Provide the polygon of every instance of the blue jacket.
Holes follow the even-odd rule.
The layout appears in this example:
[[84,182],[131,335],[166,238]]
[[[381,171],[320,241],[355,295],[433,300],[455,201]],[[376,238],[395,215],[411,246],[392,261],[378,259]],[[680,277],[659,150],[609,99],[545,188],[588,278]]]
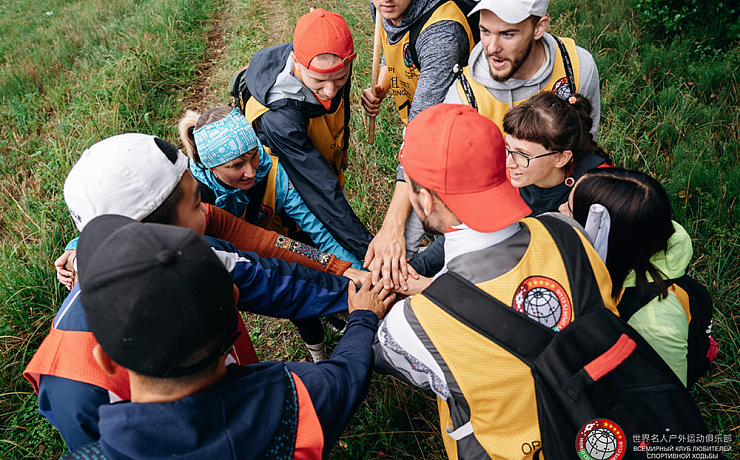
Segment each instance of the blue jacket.
[[[170,403],[137,403],[123,402],[100,407],[100,441],[98,446],[109,459],[157,459],[175,457],[182,459],[237,459],[244,460],[264,458],[264,452],[278,431],[286,395],[284,380],[285,368],[297,375],[306,386],[322,429],[324,441],[323,458],[326,458],[367,391],[372,357],[371,347],[378,322],[376,314],[368,311],[355,311],[349,317],[345,334],[329,359],[318,363],[293,363],[269,362],[240,367],[230,366],[227,374],[215,387]],[[73,453],[64,458],[86,458]]]
[[[281,259],[260,258],[255,254],[237,250],[232,244],[214,238],[206,237],[218,256],[230,272],[240,294],[238,305],[240,310],[270,316],[293,319],[322,316],[347,310],[347,278],[316,271],[297,264],[290,264]],[[41,375],[39,386],[39,412],[59,429],[70,450],[98,439],[98,406],[110,402],[109,391],[96,386],[50,375]],[[53,322],[53,327],[64,330],[89,331],[80,299],[79,282],[67,296]],[[73,360],[74,356],[59,356]]]
[[[362,269],[362,262],[338,242],[331,234],[323,223],[315,217],[306,205],[298,191],[292,185],[283,167],[282,163],[278,163],[275,185],[275,213],[284,213],[298,225],[300,229],[308,234],[316,247],[320,250],[334,255],[341,260],[350,261],[354,268]],[[221,184],[209,169],[201,167],[191,160],[190,169],[195,179],[209,189],[216,196],[212,203],[236,216],[244,215],[249,200],[247,190],[228,188]],[[259,148],[260,160],[256,175],[255,184],[267,180],[267,176],[272,166],[272,158],[264,149]],[[204,195],[204,201],[208,201]]]

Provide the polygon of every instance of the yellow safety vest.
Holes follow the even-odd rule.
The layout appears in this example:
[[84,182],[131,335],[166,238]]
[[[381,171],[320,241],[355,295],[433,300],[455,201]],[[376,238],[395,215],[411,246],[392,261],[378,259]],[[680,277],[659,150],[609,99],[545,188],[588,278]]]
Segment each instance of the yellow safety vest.
[[[408,52],[410,33],[408,32],[395,44],[389,45],[385,30],[381,28],[381,40],[388,70],[391,86],[389,92],[394,98],[400,116],[404,124],[408,124],[408,117],[414,94],[418,83],[419,71],[413,63]],[[432,24],[442,21],[452,20],[463,25],[467,33],[469,46],[472,51],[474,44],[473,37],[466,16],[452,0],[437,8],[422,28],[420,33]],[[378,20],[382,19],[378,15]]]
[[[346,102],[342,96],[341,102],[335,111],[309,120],[307,134],[315,149],[323,155],[333,173],[337,179],[342,190],[345,184],[345,177],[342,164],[346,165],[347,146],[345,146],[345,129],[349,129],[345,123],[345,111],[344,106]],[[251,125],[258,118],[270,109],[264,106],[253,97],[250,97],[244,109],[245,116]]]
[[[497,100],[485,86],[475,81],[471,75],[469,66],[463,67],[463,73],[469,84],[475,98],[479,113],[492,120],[495,124],[501,128],[503,127],[503,119],[506,113],[510,110],[509,103]],[[554,58],[554,66],[551,78],[541,91],[555,91],[563,85],[567,86],[566,73],[560,49],[557,47],[556,55]],[[564,44],[571,59],[575,79],[576,91],[579,87],[580,69],[577,51],[575,43],[572,39],[566,38],[560,38]],[[458,79],[456,86],[459,94],[464,104],[470,105],[461,84]],[[513,102],[513,107],[530,98],[527,98],[522,100]]]
[[256,194],[261,194],[259,208],[247,215],[251,208],[248,204],[240,218],[253,224],[266,229],[284,235],[288,235],[288,229],[283,223],[280,217],[276,211],[276,185],[279,159],[270,153],[270,148],[264,147],[266,152],[271,158],[272,164],[268,173],[263,182],[258,183],[254,188]]
[[[526,459],[541,458],[541,441],[534,383],[531,369],[508,351],[438,307],[422,294],[410,299],[410,306],[419,323],[451,373],[453,382],[461,391],[470,411],[470,420],[475,438],[492,459]],[[514,269],[496,278],[475,285],[514,309],[521,307],[529,291],[536,288],[545,288],[561,299],[561,315],[555,325],[562,330],[573,319],[572,296],[568,275],[556,244],[544,226],[534,218],[526,218],[521,221],[530,229],[531,237],[527,251]],[[611,295],[611,283],[609,273],[590,243],[579,233],[595,275],[605,306],[613,312],[617,311]],[[445,446],[450,459],[458,459],[457,442],[445,433],[449,427],[450,432],[459,427],[452,425],[449,404],[438,397],[440,420]]]

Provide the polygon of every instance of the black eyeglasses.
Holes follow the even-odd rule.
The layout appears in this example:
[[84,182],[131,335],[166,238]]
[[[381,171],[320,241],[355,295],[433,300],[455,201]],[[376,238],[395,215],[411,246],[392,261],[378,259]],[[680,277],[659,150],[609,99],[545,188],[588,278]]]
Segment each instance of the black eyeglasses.
[[511,155],[516,164],[524,168],[528,167],[531,160],[548,156],[560,153],[562,153],[558,151],[554,151],[535,156],[530,156],[520,152],[512,150],[507,147],[506,150],[508,155]]

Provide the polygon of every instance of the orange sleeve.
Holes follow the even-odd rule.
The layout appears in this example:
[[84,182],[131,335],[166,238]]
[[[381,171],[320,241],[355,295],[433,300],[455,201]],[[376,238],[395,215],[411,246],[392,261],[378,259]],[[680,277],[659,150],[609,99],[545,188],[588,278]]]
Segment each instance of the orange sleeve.
[[291,263],[295,262],[315,270],[340,275],[352,264],[348,261],[339,260],[336,256],[324,253],[312,247],[260,227],[256,226],[238,218],[218,207],[204,203],[206,210],[206,235],[227,241],[235,245],[238,249],[256,253],[261,257],[279,258]]

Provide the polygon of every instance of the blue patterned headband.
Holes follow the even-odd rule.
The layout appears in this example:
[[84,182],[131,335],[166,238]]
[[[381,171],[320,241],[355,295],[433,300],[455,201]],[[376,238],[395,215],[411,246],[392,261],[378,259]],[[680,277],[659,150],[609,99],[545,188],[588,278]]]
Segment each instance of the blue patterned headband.
[[247,120],[238,110],[234,109],[225,118],[206,125],[194,131],[194,137],[200,159],[205,167],[212,168],[232,160],[259,146],[259,141],[255,132]]

